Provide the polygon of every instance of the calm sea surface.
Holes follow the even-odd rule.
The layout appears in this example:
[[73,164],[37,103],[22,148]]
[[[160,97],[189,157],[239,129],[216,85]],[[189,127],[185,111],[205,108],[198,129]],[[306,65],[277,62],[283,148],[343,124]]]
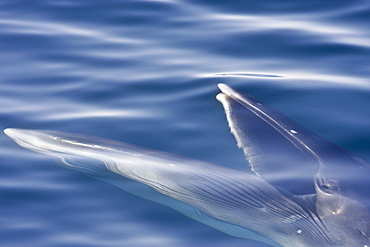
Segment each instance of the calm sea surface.
[[[202,160],[241,170],[249,170],[242,152],[229,132],[221,104],[214,99],[218,92],[217,83],[223,82],[248,93],[271,105],[319,135],[369,161],[370,155],[370,1],[269,1],[113,0],[75,1],[61,0],[1,0],[0,6],[0,129],[9,127],[60,130],[100,136]],[[187,218],[173,210],[127,193],[113,186],[60,167],[52,158],[22,149],[1,133],[0,143],[0,246],[14,247],[23,246],[120,246],[124,247],[265,246],[261,244],[230,236]]]

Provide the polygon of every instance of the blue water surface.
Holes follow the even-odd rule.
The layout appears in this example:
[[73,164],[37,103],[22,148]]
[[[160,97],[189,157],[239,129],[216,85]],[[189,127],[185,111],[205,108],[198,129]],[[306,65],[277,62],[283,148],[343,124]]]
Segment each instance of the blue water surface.
[[[235,141],[228,128],[222,107],[215,99],[218,92],[217,83],[224,82],[250,94],[269,104],[319,135],[369,161],[370,157],[370,9],[369,1],[283,1],[139,0],[35,0],[1,0],[0,8],[0,127],[60,130],[100,136],[202,160],[244,171],[249,169],[241,150],[237,149]],[[60,167],[52,158],[23,149],[1,133],[0,143],[0,246],[121,246],[125,247],[202,246],[267,246],[262,244],[230,236],[187,218],[173,210],[127,193],[113,186]]]

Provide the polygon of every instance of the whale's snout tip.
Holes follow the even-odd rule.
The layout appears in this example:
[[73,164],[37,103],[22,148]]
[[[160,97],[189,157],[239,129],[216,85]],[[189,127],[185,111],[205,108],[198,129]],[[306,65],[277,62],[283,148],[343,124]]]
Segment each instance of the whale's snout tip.
[[22,133],[21,130],[22,129],[10,128],[5,128],[3,132],[9,137],[13,139],[21,133]]
[[6,128],[5,130],[4,128],[4,133],[8,136],[10,137],[14,131],[14,129],[12,128]]

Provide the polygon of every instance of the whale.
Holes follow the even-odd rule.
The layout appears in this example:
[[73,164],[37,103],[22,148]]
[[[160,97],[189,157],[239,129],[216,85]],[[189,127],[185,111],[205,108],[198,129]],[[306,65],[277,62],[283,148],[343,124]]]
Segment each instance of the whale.
[[62,166],[114,185],[130,193],[172,208],[193,219],[230,235],[262,242],[272,246],[360,246],[365,247],[370,246],[370,165],[364,160],[323,139],[266,104],[247,94],[232,88],[225,84],[219,84],[220,93],[216,97],[221,103],[224,109],[229,127],[237,142],[237,146],[243,151],[247,159],[245,172],[218,165],[145,148],[118,141],[81,134],[58,131],[8,128],[3,132],[21,147],[37,152],[57,157]]

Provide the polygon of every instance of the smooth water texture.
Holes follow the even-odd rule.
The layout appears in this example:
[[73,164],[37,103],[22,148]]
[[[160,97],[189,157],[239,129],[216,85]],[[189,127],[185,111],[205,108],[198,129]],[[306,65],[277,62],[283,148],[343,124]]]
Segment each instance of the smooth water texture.
[[[370,32],[368,28],[370,9],[368,1],[338,1],[327,3],[312,1],[292,3],[288,1],[243,2],[237,1],[53,1],[15,1],[5,0],[0,2],[0,96],[0,127],[59,130],[88,134],[113,139],[214,163],[222,166],[248,171],[248,164],[229,131],[221,105],[216,101],[217,83],[224,82],[250,94],[269,104],[322,137],[369,161],[370,157]],[[63,168],[49,157],[20,148],[4,135],[0,135],[0,246],[7,246],[226,246],[267,246],[254,242],[229,236],[192,220],[164,206],[137,197],[110,185]]]

